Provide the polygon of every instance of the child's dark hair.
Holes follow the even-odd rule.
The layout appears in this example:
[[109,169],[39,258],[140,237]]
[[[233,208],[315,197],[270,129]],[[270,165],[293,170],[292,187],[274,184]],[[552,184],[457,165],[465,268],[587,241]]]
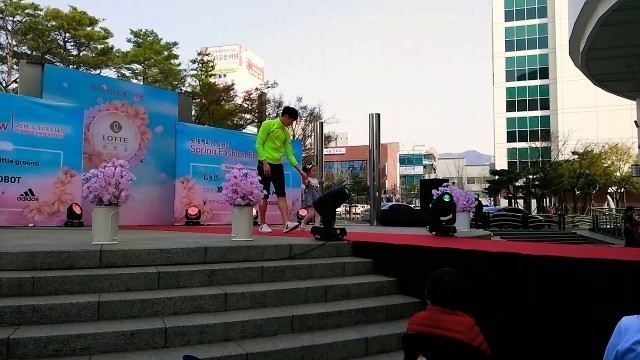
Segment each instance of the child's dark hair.
[[303,172],[308,173],[312,170],[311,169],[315,167],[316,166],[312,163],[310,164],[304,165],[302,168]]

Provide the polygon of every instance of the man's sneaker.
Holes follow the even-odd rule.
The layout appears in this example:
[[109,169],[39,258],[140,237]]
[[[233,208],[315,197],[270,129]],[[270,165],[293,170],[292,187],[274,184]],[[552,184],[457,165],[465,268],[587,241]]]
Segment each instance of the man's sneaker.
[[285,224],[283,228],[283,233],[288,233],[298,228],[300,224],[296,222],[289,222]]
[[259,232],[264,233],[271,233],[272,231],[272,229],[266,224],[264,224],[259,227]]

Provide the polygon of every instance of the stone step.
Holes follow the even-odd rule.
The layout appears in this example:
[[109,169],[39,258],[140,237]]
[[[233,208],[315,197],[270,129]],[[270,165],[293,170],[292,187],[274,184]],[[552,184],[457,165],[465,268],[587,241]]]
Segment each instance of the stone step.
[[324,302],[389,295],[396,293],[398,284],[395,279],[377,275],[361,275],[357,276],[261,283],[226,285],[207,287],[89,294],[0,298],[0,326],[49,324],[143,317],[237,310],[275,306]]
[[314,258],[352,256],[352,246],[346,242],[319,242],[311,239],[299,238],[287,238],[286,242],[278,239],[262,239],[258,241],[241,242],[226,240],[218,240],[213,235],[209,240],[200,240],[198,244],[191,241],[181,244],[178,239],[174,242],[154,241],[146,242],[142,239],[135,243],[124,242],[113,245],[92,246],[88,248],[79,248],[61,249],[53,247],[47,250],[33,250],[31,246],[18,247],[14,249],[0,249],[0,270],[12,271],[23,270],[53,270],[93,268],[130,267],[238,262],[253,261],[283,260],[291,258]]
[[203,360],[273,360],[294,359],[317,360],[343,360],[375,355],[401,350],[401,337],[405,330],[408,319],[399,320],[365,325],[359,325],[336,329],[316,331],[250,339],[229,342],[141,351],[103,354],[91,356],[91,360],[172,360],[181,359],[184,354],[194,355]]
[[361,357],[353,360],[403,360],[404,356],[404,352],[402,351],[397,351],[395,352],[385,353],[377,355],[368,356],[366,357]]
[[[391,321],[407,318],[420,308],[420,301],[401,295],[388,296],[315,304],[297,305],[216,313],[198,314],[129,320],[88,322],[19,327],[8,339],[9,358],[24,359],[51,356],[73,356],[114,352],[177,347],[238,340],[241,348],[249,350],[241,343],[243,339],[340,328],[363,324]],[[397,350],[370,344],[376,348],[376,353]]]
[[268,282],[359,275],[372,273],[374,269],[372,260],[345,256],[339,257],[229,263],[112,268],[64,270],[22,271],[0,271],[0,297],[19,296],[77,294],[146,290],[179,288],[246,283]]

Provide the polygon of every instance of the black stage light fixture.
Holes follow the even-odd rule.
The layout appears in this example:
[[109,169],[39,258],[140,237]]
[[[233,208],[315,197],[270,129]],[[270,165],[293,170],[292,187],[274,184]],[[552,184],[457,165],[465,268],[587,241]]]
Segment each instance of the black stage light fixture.
[[308,214],[308,210],[304,208],[297,210],[297,220],[300,222],[304,220],[304,219]]
[[67,209],[66,216],[66,220],[64,224],[65,227],[82,227],[85,225],[82,221],[82,207],[77,203],[71,203]]
[[200,221],[201,217],[201,211],[197,206],[193,205],[191,205],[186,209],[185,214],[185,225],[191,226],[196,225],[201,225]]
[[342,241],[347,234],[346,228],[335,228],[336,216],[336,210],[346,202],[347,202],[350,196],[349,192],[345,186],[340,186],[321,195],[313,204],[315,211],[320,215],[323,226],[312,226],[311,233],[317,240],[328,241]]
[[435,235],[448,236],[453,236],[456,232],[455,224],[456,220],[456,212],[457,208],[452,195],[448,192],[444,192],[437,197],[436,198],[431,205],[429,232]]

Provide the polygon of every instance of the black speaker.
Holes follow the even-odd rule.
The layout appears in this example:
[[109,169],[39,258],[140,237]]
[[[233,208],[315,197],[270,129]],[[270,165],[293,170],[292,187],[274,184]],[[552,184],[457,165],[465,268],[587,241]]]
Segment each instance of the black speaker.
[[427,221],[427,225],[431,224],[430,223],[430,218],[431,214],[430,210],[430,206],[434,199],[432,191],[437,189],[450,181],[447,179],[441,179],[437,178],[435,179],[420,179],[420,206],[421,210],[425,213]]

